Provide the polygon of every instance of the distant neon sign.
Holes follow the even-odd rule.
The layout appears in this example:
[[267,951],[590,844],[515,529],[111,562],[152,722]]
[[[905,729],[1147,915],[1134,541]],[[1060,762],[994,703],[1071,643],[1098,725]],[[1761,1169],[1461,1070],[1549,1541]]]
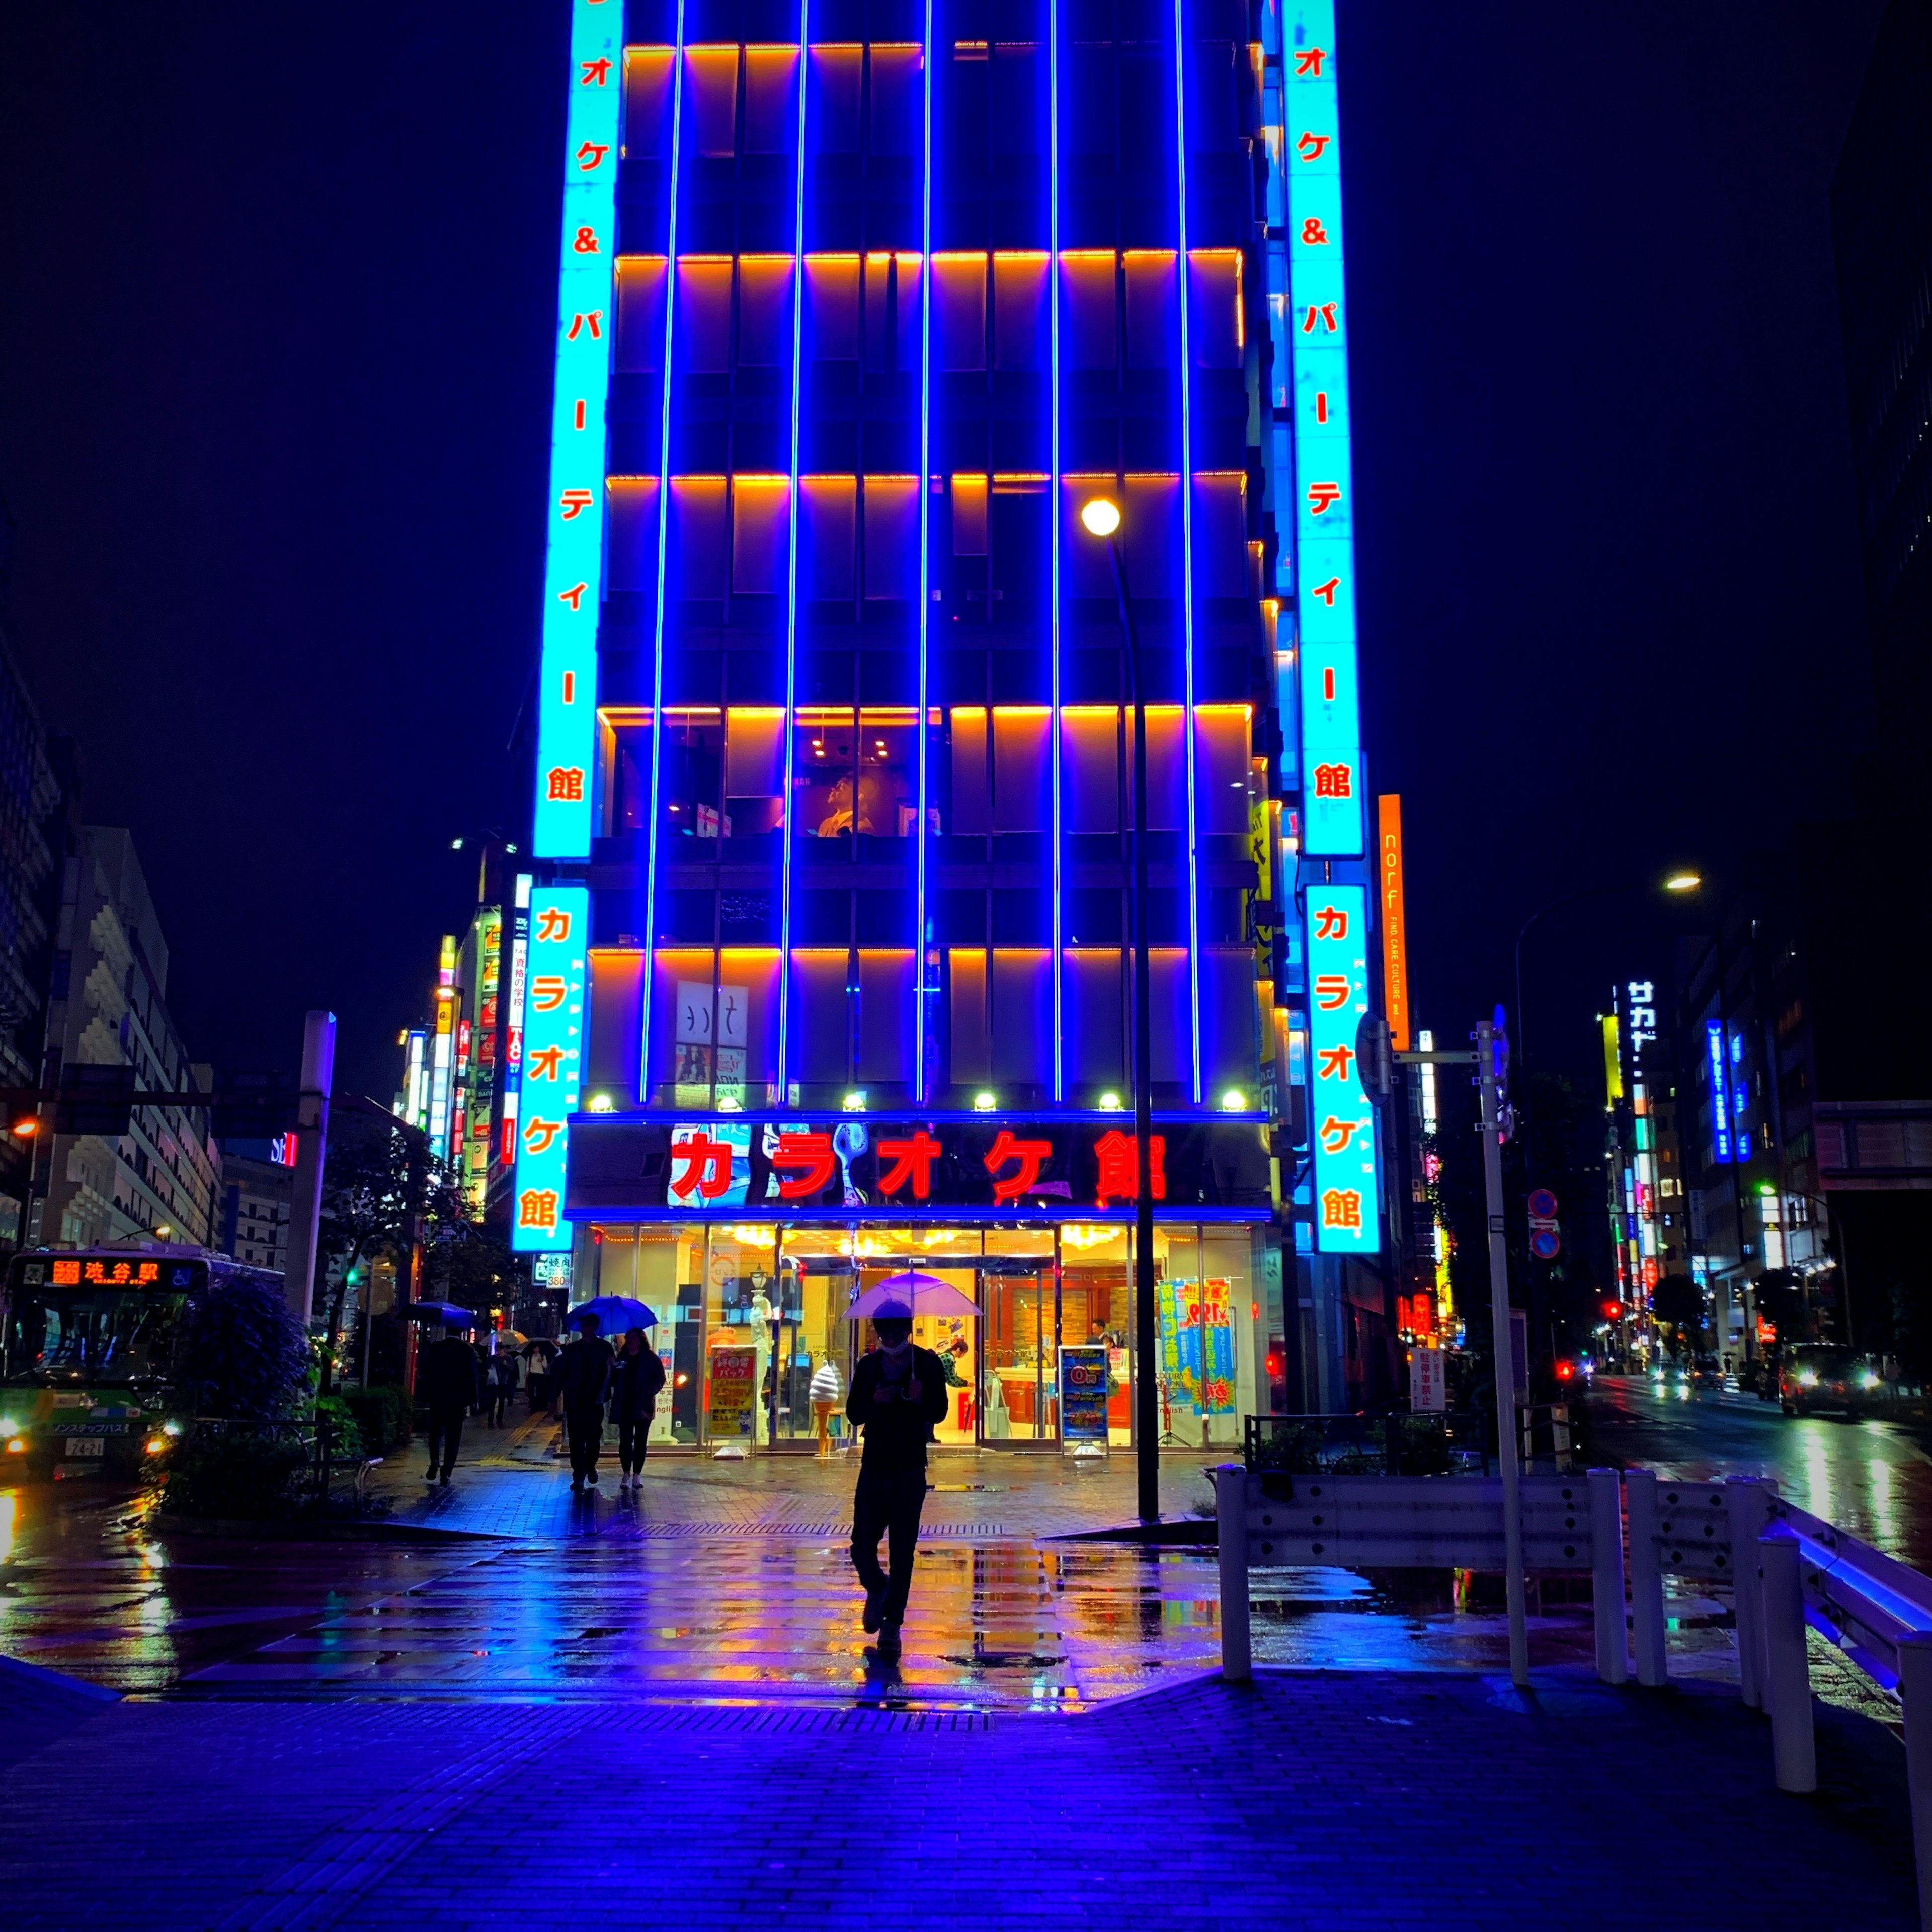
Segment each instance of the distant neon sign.
[[574,0],[572,14],[539,692],[533,850],[542,856],[579,859],[589,855],[592,824],[597,629],[602,596],[605,502],[605,422],[613,323],[615,202],[622,83],[622,10],[605,0]]
[[1354,856],[1364,852],[1361,741],[1357,662],[1352,468],[1333,0],[1292,0],[1286,10],[1284,167],[1287,190],[1287,329],[1292,363],[1295,542],[1304,851],[1311,856]]
[[1360,1023],[1370,1011],[1366,889],[1360,886],[1310,886],[1306,897],[1310,1021],[1310,1125],[1313,1156],[1312,1198],[1317,1247],[1322,1252],[1367,1254],[1379,1250],[1378,1168],[1373,1110],[1361,1078],[1357,1046]]
[[1715,1157],[1718,1162],[1727,1164],[1732,1160],[1732,1140],[1730,1099],[1724,1030],[1720,1022],[1706,1022],[1707,1056],[1709,1072]]
[[578,1107],[580,1084],[589,896],[582,886],[536,887],[531,896],[512,1230],[512,1248],[522,1252],[553,1252],[570,1248],[572,1236],[562,1214],[567,1163],[569,1116]]

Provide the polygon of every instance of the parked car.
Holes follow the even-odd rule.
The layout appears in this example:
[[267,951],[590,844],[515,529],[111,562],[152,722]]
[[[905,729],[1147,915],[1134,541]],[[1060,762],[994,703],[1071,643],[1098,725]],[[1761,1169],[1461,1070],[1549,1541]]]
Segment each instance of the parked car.
[[1780,1360],[1778,1391],[1781,1408],[1789,1416],[1834,1410],[1852,1417],[1886,1412],[1893,1397],[1880,1362],[1840,1344],[1803,1343],[1784,1348]]

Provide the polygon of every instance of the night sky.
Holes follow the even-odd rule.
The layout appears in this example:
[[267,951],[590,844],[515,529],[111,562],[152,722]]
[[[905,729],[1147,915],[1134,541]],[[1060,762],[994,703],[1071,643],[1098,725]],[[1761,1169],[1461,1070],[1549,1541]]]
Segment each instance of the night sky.
[[[439,934],[467,917],[475,873],[451,839],[514,822],[523,787],[506,748],[535,656],[566,10],[560,5],[164,10],[100,0],[86,8],[10,8],[0,20],[0,484],[18,531],[8,632],[50,723],[82,741],[88,818],[133,828],[172,947],[170,1000],[194,1054],[231,1067],[294,1064],[304,1009],[330,1005],[341,1018],[340,1083],[388,1097],[396,1028],[419,1013]],[[1570,890],[1640,878],[1685,860],[1713,870],[1798,815],[1831,815],[1869,723],[1862,610],[1826,192],[1881,10],[1879,0],[1580,8],[1343,3],[1340,28],[1363,639],[1373,782],[1405,797],[1416,1010],[1449,1037],[1507,993],[1510,940],[1528,911]],[[1613,976],[1664,968],[1668,924],[1630,898],[1546,921],[1528,961],[1533,1046],[1588,1071],[1594,1012]]]

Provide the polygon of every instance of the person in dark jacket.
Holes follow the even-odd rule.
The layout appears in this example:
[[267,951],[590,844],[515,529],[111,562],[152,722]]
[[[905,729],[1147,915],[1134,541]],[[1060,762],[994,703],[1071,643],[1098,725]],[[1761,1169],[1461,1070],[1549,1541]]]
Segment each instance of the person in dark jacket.
[[464,1419],[477,1405],[480,1393],[477,1358],[471,1344],[446,1328],[422,1353],[418,1361],[416,1389],[430,1411],[428,1481],[448,1486],[460,1442]]
[[562,1408],[572,1462],[573,1493],[596,1487],[606,1395],[614,1366],[614,1351],[601,1337],[601,1321],[596,1315],[582,1316],[579,1339],[563,1348],[557,1360],[559,1389],[555,1402]]
[[507,1348],[501,1348],[490,1360],[488,1391],[488,1419],[492,1426],[503,1426],[508,1422],[510,1409],[517,1384],[517,1362],[515,1354]]
[[610,1386],[610,1418],[617,1424],[621,1474],[619,1490],[640,1484],[648,1433],[654,1419],[657,1400],[666,1379],[663,1364],[655,1350],[648,1346],[642,1328],[628,1328],[617,1352]]
[[[863,1356],[855,1372],[847,1402],[848,1418],[864,1433],[861,1465],[854,1496],[851,1558],[866,1593],[862,1622],[866,1632],[878,1631],[878,1654],[887,1660],[898,1658],[926,1486],[926,1450],[935,1424],[946,1412],[948,1398],[944,1369],[936,1354],[910,1344],[911,1316],[889,1303],[873,1320],[881,1348]],[[880,1535],[886,1537],[890,1573],[881,1569],[878,1552]]]

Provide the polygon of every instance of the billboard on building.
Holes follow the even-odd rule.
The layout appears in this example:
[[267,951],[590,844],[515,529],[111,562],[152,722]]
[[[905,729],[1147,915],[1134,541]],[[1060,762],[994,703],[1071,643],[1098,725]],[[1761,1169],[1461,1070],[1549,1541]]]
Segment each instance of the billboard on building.
[[571,1228],[563,1216],[570,1115],[579,1101],[589,906],[586,888],[552,886],[534,888],[531,894],[512,1244],[518,1252],[554,1252],[571,1246]]
[[1366,888],[1355,886],[1310,884],[1306,891],[1310,1045],[1310,1132],[1313,1160],[1313,1210],[1317,1247],[1322,1252],[1370,1254],[1379,1250],[1378,1161],[1373,1108],[1361,1079],[1358,1046],[1360,1024],[1370,1011]]

